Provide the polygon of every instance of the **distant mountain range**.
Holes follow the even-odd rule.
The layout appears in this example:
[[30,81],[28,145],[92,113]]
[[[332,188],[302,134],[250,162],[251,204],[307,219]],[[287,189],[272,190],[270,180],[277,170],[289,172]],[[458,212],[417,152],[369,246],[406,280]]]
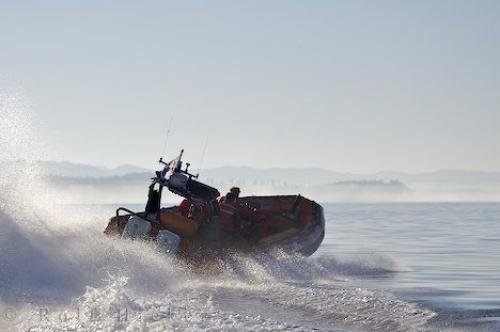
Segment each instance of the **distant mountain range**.
[[[202,170],[200,179],[209,183],[235,183],[259,185],[265,184],[278,186],[289,185],[314,186],[345,181],[377,181],[382,180],[386,181],[397,180],[409,185],[416,184],[434,184],[472,186],[495,186],[500,185],[500,172],[491,172],[456,170],[441,170],[423,173],[409,173],[393,171],[386,171],[362,174],[350,173],[344,173],[318,168],[270,168],[264,169],[241,166],[227,166]],[[103,167],[67,162],[41,161],[37,163],[42,176],[72,178],[77,182],[82,178],[98,178],[102,181],[117,181],[116,177],[125,177],[130,181],[140,181],[144,179],[148,179],[153,175],[153,171],[133,165],[121,165],[112,169]],[[11,161],[8,167],[25,167],[23,161],[17,161],[14,166]],[[0,167],[6,164],[2,163]]]
[[204,170],[202,174],[204,179],[229,181],[234,180],[242,180],[246,182],[255,180],[265,182],[270,182],[303,185],[317,185],[336,182],[346,181],[383,180],[387,181],[398,180],[408,184],[419,183],[439,183],[472,185],[500,184],[500,172],[488,172],[456,170],[440,170],[432,172],[414,174],[401,172],[389,171],[385,171],[374,173],[357,174],[355,173],[344,173],[318,168],[277,168],[261,169],[246,167],[222,167]]
[[[229,166],[202,170],[200,180],[219,189],[224,194],[232,185],[240,186],[246,195],[281,194],[300,193],[321,201],[341,202],[345,201],[382,202],[408,201],[500,201],[500,172],[490,172],[455,170],[440,170],[432,172],[414,174],[402,172],[389,171],[362,174],[338,172],[319,168],[273,168],[263,169],[248,167]],[[34,164],[36,171],[52,184],[51,188],[56,190],[72,202],[143,202],[150,179],[154,175],[154,171],[132,165],[124,165],[114,168],[109,168],[66,162],[42,161]],[[0,163],[0,171],[6,167],[15,168],[31,167],[34,165],[21,161]],[[172,201],[179,198],[171,196]]]

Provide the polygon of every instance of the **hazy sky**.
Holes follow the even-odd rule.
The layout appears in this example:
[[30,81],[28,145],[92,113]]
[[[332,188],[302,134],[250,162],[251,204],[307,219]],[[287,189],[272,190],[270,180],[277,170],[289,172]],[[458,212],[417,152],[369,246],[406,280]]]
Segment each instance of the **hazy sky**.
[[196,169],[207,135],[208,145],[203,166],[244,165],[263,167],[292,167],[315,166],[343,171],[357,172],[383,170],[424,171],[445,168],[500,170],[500,1],[213,1],[0,1],[0,89],[19,92],[29,102],[42,138],[52,148],[50,158],[110,166],[125,163],[152,166],[161,153],[170,117],[173,121],[167,152],[172,155],[183,146]]

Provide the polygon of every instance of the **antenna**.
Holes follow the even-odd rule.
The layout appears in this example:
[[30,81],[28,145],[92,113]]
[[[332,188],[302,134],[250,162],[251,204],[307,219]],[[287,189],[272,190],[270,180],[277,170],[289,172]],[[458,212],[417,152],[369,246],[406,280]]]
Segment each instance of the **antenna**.
[[173,115],[171,115],[169,122],[168,128],[166,134],[165,142],[164,143],[162,152],[161,156],[164,156],[166,152],[169,136],[171,129],[173,119]]
[[198,175],[201,172],[206,150],[208,141],[208,136],[207,134],[202,152],[202,154],[200,160],[198,171]]

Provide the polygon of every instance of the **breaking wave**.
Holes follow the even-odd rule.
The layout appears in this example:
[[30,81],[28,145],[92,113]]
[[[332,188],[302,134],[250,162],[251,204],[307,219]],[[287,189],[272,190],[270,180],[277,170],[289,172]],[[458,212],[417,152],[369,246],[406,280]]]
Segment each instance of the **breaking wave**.
[[[389,293],[373,289],[358,288],[351,280],[353,276],[366,276],[402,271],[401,267],[387,258],[379,256],[364,257],[354,260],[344,260],[329,256],[307,258],[291,256],[278,253],[272,256],[255,256],[233,255],[217,260],[209,266],[199,267],[163,254],[150,243],[107,238],[101,233],[109,211],[101,206],[83,207],[57,205],[57,195],[52,194],[34,168],[12,169],[0,174],[0,329],[46,331],[70,329],[83,330],[153,330],[225,330],[229,331],[250,330],[282,330],[299,331],[322,330],[380,330],[403,331],[418,329],[435,313],[398,299]],[[0,99],[1,124],[0,141],[10,143],[1,145],[0,157],[30,159],[33,155],[31,151],[29,117],[23,116],[15,102]],[[8,136],[25,137],[13,143]]]

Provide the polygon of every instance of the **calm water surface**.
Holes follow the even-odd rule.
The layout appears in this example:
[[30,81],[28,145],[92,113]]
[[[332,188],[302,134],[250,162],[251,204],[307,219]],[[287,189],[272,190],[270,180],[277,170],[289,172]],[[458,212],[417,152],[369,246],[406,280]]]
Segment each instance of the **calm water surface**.
[[325,204],[325,211],[327,222],[327,230],[325,240],[316,255],[334,255],[352,260],[358,257],[369,260],[392,260],[398,271],[402,272],[390,273],[382,277],[359,276],[359,283],[388,290],[407,300],[420,302],[425,306],[431,308],[439,313],[433,323],[437,326],[455,326],[473,330],[481,329],[496,331],[500,329],[500,204],[484,204],[476,203],[444,204],[432,203],[430,204]]

